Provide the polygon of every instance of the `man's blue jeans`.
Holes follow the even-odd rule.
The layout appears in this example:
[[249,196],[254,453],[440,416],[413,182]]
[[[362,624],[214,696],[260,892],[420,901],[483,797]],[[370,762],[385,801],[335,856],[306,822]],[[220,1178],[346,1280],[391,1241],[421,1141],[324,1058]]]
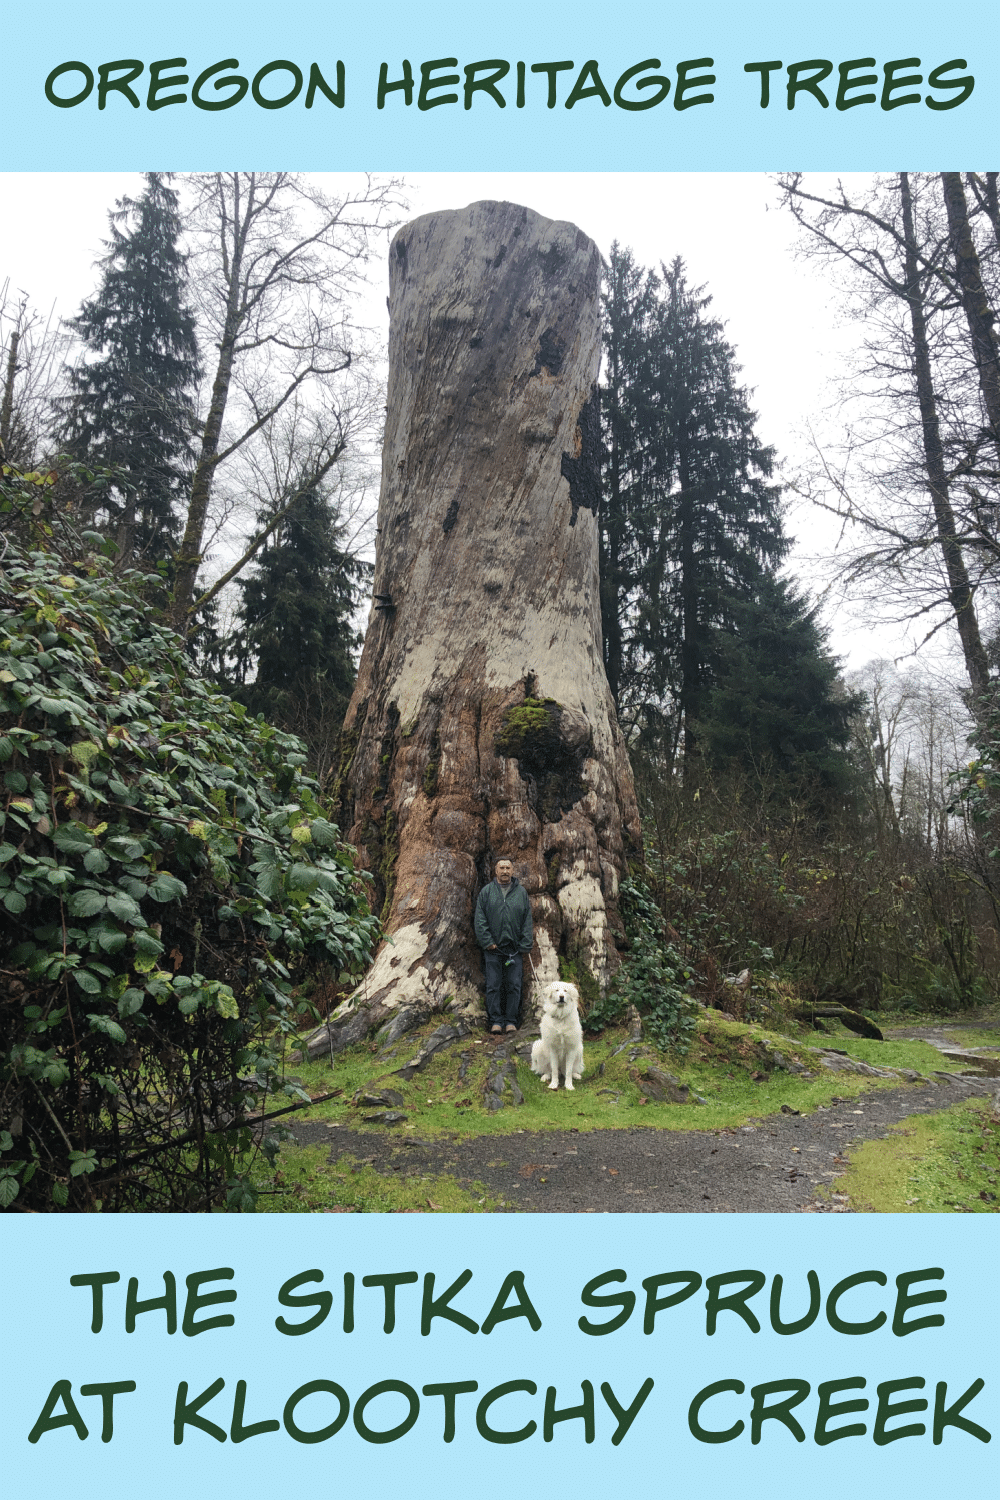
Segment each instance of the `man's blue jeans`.
[[520,1011],[523,962],[520,952],[509,959],[499,953],[484,950],[486,982],[486,1006],[489,1025],[517,1025]]

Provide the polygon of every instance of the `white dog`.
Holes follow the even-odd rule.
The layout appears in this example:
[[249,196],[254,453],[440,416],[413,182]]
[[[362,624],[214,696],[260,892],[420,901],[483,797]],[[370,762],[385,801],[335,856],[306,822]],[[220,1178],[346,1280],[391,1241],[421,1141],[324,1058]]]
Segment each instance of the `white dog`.
[[583,1037],[578,1008],[579,994],[574,984],[558,982],[548,985],[543,992],[543,1011],[540,1024],[541,1034],[531,1049],[531,1070],[540,1075],[543,1082],[550,1079],[549,1088],[557,1091],[561,1072],[567,1090],[573,1091],[573,1078],[581,1078],[583,1070]]

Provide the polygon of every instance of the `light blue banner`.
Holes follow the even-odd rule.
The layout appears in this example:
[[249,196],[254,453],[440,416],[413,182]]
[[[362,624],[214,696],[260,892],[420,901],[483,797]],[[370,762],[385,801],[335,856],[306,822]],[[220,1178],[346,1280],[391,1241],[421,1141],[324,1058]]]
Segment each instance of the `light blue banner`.
[[962,6],[916,3],[818,5],[710,0],[703,4],[518,3],[489,8],[456,3],[346,5],[293,0],[279,6],[187,0],[138,6],[121,0],[54,0],[43,7],[11,6],[5,24],[6,59],[0,162],[7,170],[296,169],[309,170],[833,170],[985,168],[996,145],[1000,112],[1000,31],[995,0],[969,0]]
[[[265,1490],[405,1492],[412,1500],[460,1500],[473,1484],[506,1494],[526,1489],[562,1499],[641,1486],[672,1494],[737,1492],[748,1500],[840,1500],[848,1483],[887,1500],[965,1493],[988,1493],[997,1459],[982,1434],[996,1432],[998,1319],[992,1272],[996,1223],[988,1218],[713,1216],[356,1216],[25,1218],[6,1222],[3,1448],[9,1493],[113,1498],[140,1491],[151,1500],[193,1490],[222,1498]],[[446,1440],[446,1396],[425,1387],[473,1384],[452,1394],[454,1436]]]

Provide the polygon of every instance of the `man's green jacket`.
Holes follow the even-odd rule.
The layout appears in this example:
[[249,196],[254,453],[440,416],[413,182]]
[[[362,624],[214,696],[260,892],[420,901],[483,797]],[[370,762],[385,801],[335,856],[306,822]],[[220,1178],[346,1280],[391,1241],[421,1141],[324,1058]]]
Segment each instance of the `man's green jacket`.
[[475,916],[475,932],[477,940],[484,950],[495,944],[500,952],[530,952],[533,942],[533,927],[530,903],[527,893],[516,877],[512,877],[506,892],[495,879],[482,890],[477,901]]

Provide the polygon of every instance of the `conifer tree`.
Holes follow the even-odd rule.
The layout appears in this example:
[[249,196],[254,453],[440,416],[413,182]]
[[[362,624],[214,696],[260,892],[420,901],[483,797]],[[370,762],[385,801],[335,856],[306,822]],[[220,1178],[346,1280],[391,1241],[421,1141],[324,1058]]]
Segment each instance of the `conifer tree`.
[[65,403],[64,443],[70,454],[87,463],[115,468],[121,474],[108,498],[119,547],[125,557],[161,555],[178,536],[176,505],[189,478],[194,417],[192,391],[199,375],[195,320],[185,303],[186,273],[177,195],[163,174],[150,172],[140,198],[121,197],[109,215],[110,229],[98,288],[69,323],[84,344],[84,358],[70,373],[72,394]]
[[603,458],[600,540],[600,567],[604,661],[609,684],[621,710],[625,699],[635,697],[638,646],[624,606],[636,593],[635,517],[643,505],[652,438],[655,443],[654,396],[654,353],[657,341],[650,334],[657,307],[658,278],[638,265],[632,252],[612,243],[602,300],[604,384],[601,395]]
[[356,670],[352,652],[362,641],[350,621],[364,583],[370,578],[371,566],[347,555],[339,547],[335,512],[319,485],[298,497],[257,559],[252,574],[238,581],[241,596],[235,654],[236,674],[243,686],[236,693],[251,711],[301,735],[311,747],[318,771],[340,727],[354,686]]
[[[688,762],[698,753],[696,724],[704,714],[713,681],[713,652],[717,631],[731,624],[736,603],[753,598],[760,579],[787,551],[778,505],[780,488],[770,483],[775,454],[758,439],[747,390],[738,384],[739,365],[719,321],[706,313],[712,299],[689,284],[680,258],[657,274],[639,272],[629,251],[613,247],[605,299],[606,386],[603,398],[605,449],[602,533],[605,557],[616,556],[617,570],[604,575],[602,599],[605,636],[625,638],[615,695],[626,724],[669,722]],[[628,349],[628,359],[614,359],[616,345]],[[614,508],[614,496],[627,492],[627,503]],[[616,294],[619,285],[631,289],[631,299]]]
[[698,730],[704,758],[714,770],[731,775],[755,777],[766,786],[795,789],[820,802],[847,791],[852,777],[847,750],[853,717],[861,711],[865,697],[847,692],[839,685],[839,662],[829,651],[815,608],[789,582],[770,573],[761,578],[752,598],[733,601],[731,624],[716,634],[713,683]]

